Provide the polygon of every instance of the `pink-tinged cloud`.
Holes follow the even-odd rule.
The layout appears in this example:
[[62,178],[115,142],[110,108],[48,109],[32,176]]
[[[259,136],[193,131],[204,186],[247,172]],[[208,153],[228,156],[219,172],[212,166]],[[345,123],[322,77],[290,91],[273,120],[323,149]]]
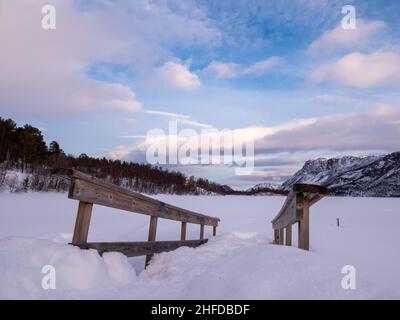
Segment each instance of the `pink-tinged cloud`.
[[345,49],[358,49],[370,44],[386,27],[386,23],[382,21],[366,21],[358,19],[355,29],[344,29],[340,24],[333,29],[325,32],[308,47],[307,52],[312,55],[330,53]]
[[164,86],[175,89],[189,90],[193,90],[197,89],[201,87],[201,82],[198,76],[194,73],[190,71],[188,66],[180,63],[169,61],[162,65],[156,72],[161,81]]
[[[105,83],[89,77],[87,70],[94,65],[100,70],[107,65],[123,65],[139,74],[148,74],[156,66],[171,58],[173,48],[180,46],[194,46],[211,47],[219,43],[221,36],[219,31],[211,26],[207,18],[198,14],[193,14],[195,8],[180,8],[175,12],[164,2],[150,3],[146,1],[130,1],[116,5],[100,3],[87,10],[78,7],[74,1],[58,0],[18,0],[0,4],[0,45],[1,49],[0,70],[0,111],[5,115],[13,117],[60,117],[104,109],[129,112],[139,111],[141,104],[136,97],[133,88],[117,80],[112,83]],[[200,84],[198,78],[182,66],[167,65],[167,73],[173,68],[171,84],[188,88],[197,88]],[[56,30],[45,31],[41,26],[41,7],[46,4],[54,5],[56,12]]]
[[238,77],[251,75],[255,76],[259,76],[267,72],[275,67],[282,62],[283,59],[280,57],[275,56],[262,60],[261,60],[247,66],[243,66],[235,63],[225,63],[216,61],[212,61],[207,67],[202,70],[203,74],[210,75],[218,79],[227,79],[238,78]]
[[394,85],[400,80],[400,55],[393,52],[387,52],[380,51],[369,54],[365,54],[357,52],[349,54],[332,63],[326,64],[316,68],[309,76],[310,82],[316,84],[324,82],[332,82],[342,86],[362,88],[369,88],[375,86],[387,84]]

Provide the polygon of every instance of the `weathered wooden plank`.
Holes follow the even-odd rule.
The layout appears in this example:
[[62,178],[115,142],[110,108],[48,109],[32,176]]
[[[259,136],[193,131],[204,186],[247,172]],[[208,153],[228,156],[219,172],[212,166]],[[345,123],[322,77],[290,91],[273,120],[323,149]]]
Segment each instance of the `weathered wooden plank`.
[[279,242],[279,229],[274,229],[274,244],[278,244]]
[[72,242],[75,243],[82,243],[87,242],[88,235],[90,222],[91,218],[93,204],[80,201],[78,207],[73,237]]
[[284,203],[282,207],[278,213],[272,221],[273,224],[276,220],[278,220],[281,215],[285,212],[286,212],[288,207],[290,207],[292,201],[295,194],[294,194],[291,190],[286,198]]
[[286,230],[285,245],[290,246],[292,245],[292,224],[290,224],[286,226]]
[[327,188],[318,185],[302,184],[295,184],[290,192],[277,216],[272,221],[274,231],[275,243],[282,243],[283,228],[286,228],[286,245],[291,245],[292,241],[292,234],[291,225],[298,222],[298,243],[299,247],[305,250],[309,250],[309,207],[314,204],[325,196],[328,192]]
[[294,184],[292,188],[293,192],[298,193],[316,193],[324,195],[327,194],[328,191],[326,187],[320,185],[308,184],[304,184],[296,183],[298,184]]
[[182,241],[186,240],[186,234],[187,224],[186,222],[182,222],[181,225],[181,239]]
[[[148,241],[155,241],[156,239],[156,235],[157,227],[158,217],[154,216],[151,216],[150,219],[149,230],[148,237]],[[154,254],[150,254],[146,256],[145,266],[147,266],[149,263],[153,255]]]
[[272,224],[274,229],[278,229],[286,227],[287,225],[295,223],[301,219],[302,214],[303,198],[302,194],[298,193],[290,192],[282,208],[276,217],[272,220]]
[[325,195],[316,193],[312,193],[310,194],[309,194],[304,198],[308,201],[309,205],[310,206],[314,205],[317,202],[322,199]]
[[70,187],[69,198],[82,201],[128,211],[149,215],[167,219],[205,225],[217,226],[220,218],[211,217],[185,209],[176,207],[131,191],[116,186],[107,182],[89,176],[74,170]]
[[284,244],[284,228],[280,228],[279,231],[279,244],[282,245]]
[[155,241],[156,239],[156,235],[157,227],[158,217],[154,216],[152,216],[150,217],[149,232],[148,237],[148,241]]
[[298,242],[298,247],[305,250],[309,250],[309,205],[307,201],[304,202],[304,203],[302,219],[299,220]]
[[314,204],[321,199],[327,194],[327,188],[317,185],[299,184],[295,184],[290,192],[277,216],[272,220],[273,229],[277,229],[285,227],[290,224],[296,223],[302,219],[303,212],[302,208],[304,199],[308,202],[310,206]]
[[272,221],[273,229],[278,229],[284,226],[284,221],[282,220],[293,220],[295,217],[295,212],[293,212],[295,198],[295,194],[291,191],[288,195],[281,209],[277,215]]
[[200,226],[200,238],[201,240],[204,239],[204,226],[202,223]]
[[101,255],[105,252],[119,252],[129,257],[146,255],[164,252],[171,251],[183,246],[190,247],[196,247],[201,245],[207,243],[208,239],[202,240],[196,240],[174,241],[154,241],[132,242],[100,242],[78,243],[70,243],[73,245],[77,246],[82,249],[96,249]]

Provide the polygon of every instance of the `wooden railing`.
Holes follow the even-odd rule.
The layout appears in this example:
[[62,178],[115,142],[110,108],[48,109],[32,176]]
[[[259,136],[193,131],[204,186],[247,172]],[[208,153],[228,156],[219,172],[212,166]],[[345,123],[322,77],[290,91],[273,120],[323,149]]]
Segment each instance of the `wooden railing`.
[[[153,254],[165,251],[170,251],[182,246],[196,247],[209,241],[204,238],[204,226],[208,225],[213,227],[213,235],[216,236],[216,229],[220,220],[221,219],[208,216],[171,205],[115,185],[106,181],[95,178],[79,171],[73,170],[71,173],[71,180],[69,193],[68,197],[79,201],[78,209],[72,242],[71,244],[79,247],[83,249],[95,249],[101,254],[105,252],[114,251],[120,252],[130,257],[137,256],[146,255],[146,265],[148,264]],[[93,204],[100,205],[146,215],[150,216],[150,223],[149,228],[148,241],[138,242],[116,242],[112,243],[98,242],[87,242]],[[181,239],[178,241],[156,241],[157,224],[158,218],[170,219],[181,222]],[[200,240],[186,240],[186,227],[187,223],[200,224]]]
[[308,184],[295,184],[289,193],[283,206],[279,213],[272,221],[272,225],[274,232],[274,243],[284,245],[292,246],[292,226],[294,223],[298,223],[298,247],[305,250],[309,250],[309,223],[310,207],[327,194],[327,189],[321,186]]

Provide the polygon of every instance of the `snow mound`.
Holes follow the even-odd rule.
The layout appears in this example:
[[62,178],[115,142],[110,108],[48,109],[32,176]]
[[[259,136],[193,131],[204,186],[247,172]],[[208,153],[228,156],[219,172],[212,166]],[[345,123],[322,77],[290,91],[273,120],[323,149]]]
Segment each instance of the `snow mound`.
[[[137,275],[126,257],[118,253],[107,253],[100,257],[95,250],[83,250],[69,245],[28,238],[7,238],[0,241],[0,259],[1,263],[0,282],[0,299],[22,298],[27,299],[115,299],[212,299],[326,299],[374,297],[374,289],[370,287],[351,292],[341,288],[341,270],[335,270],[329,260],[321,260],[317,254],[290,247],[271,245],[269,239],[261,235],[241,232],[222,235],[211,239],[208,243],[197,248],[182,247],[174,251],[155,255],[148,268]],[[44,290],[41,285],[44,275],[41,271],[44,265],[53,265],[56,271],[56,290]],[[367,296],[362,295],[367,292]]]
[[[255,197],[233,196],[220,197],[174,196],[157,196],[160,200],[210,215],[217,214],[221,219],[217,237],[212,237],[207,244],[196,248],[183,247],[171,252],[155,255],[148,268],[143,271],[144,257],[127,258],[117,253],[104,254],[102,258],[93,250],[82,250],[69,245],[76,216],[77,203],[68,199],[65,195],[53,193],[0,193],[0,299],[22,298],[29,299],[248,299],[304,299],[317,298],[358,299],[362,298],[395,299],[400,298],[400,264],[398,228],[400,223],[399,208],[400,198],[370,198],[328,197],[313,206],[310,224],[311,252],[305,252],[294,247],[277,246],[269,244],[273,234],[270,222],[282,206],[285,197]],[[89,241],[143,241],[148,236],[148,216],[131,215],[98,205],[93,213]],[[180,223],[162,219],[158,224],[157,241],[178,239]],[[356,290],[345,290],[340,286],[344,275],[341,271],[344,265],[353,265],[356,270]],[[56,290],[44,290],[41,285],[44,275],[41,271],[45,265],[54,265],[56,272]],[[187,239],[197,239],[199,234],[198,226],[188,224]],[[297,246],[297,228],[293,228],[293,244]],[[205,237],[211,236],[212,228],[206,228]],[[340,218],[340,228],[335,224]]]
[[140,273],[140,279],[153,282],[165,280],[170,283],[168,287],[177,289],[159,297],[163,299],[174,298],[187,299],[218,299],[352,299],[375,296],[379,296],[378,292],[366,284],[358,288],[357,292],[345,290],[341,287],[341,280],[343,276],[328,260],[321,260],[317,254],[292,247],[280,246],[270,244],[270,239],[258,234],[235,233],[222,235],[212,239],[206,244],[195,249],[187,248],[179,248],[173,252],[157,254],[145,272]]
[[[0,299],[35,299],[52,298],[56,299],[69,298],[75,299],[80,298],[95,298],[98,292],[103,295],[105,291],[114,291],[128,284],[134,283],[136,279],[135,271],[128,262],[126,257],[119,253],[106,253],[101,258],[95,250],[83,250],[69,245],[56,243],[48,241],[29,238],[11,237],[0,240],[0,259],[1,263],[0,284]],[[42,288],[42,280],[46,273],[42,273],[42,268],[47,265],[54,266],[56,273],[56,290]]]

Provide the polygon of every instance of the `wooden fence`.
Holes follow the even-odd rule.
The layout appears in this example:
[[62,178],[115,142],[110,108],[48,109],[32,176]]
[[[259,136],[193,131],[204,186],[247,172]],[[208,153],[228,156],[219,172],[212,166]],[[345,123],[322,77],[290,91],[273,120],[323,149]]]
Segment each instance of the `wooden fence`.
[[305,250],[309,250],[309,225],[310,207],[327,194],[327,189],[321,186],[308,184],[295,184],[289,193],[283,206],[279,213],[272,221],[272,225],[274,232],[274,243],[284,245],[292,246],[292,225],[297,222],[298,224],[298,247]]
[[[208,216],[171,205],[115,185],[106,181],[95,178],[81,172],[74,170],[72,172],[69,193],[68,197],[79,201],[78,209],[72,242],[71,244],[79,247],[83,249],[95,249],[101,254],[105,252],[114,251],[120,252],[129,257],[136,256],[146,255],[146,267],[149,262],[153,254],[165,251],[170,251],[182,246],[196,247],[209,241],[204,238],[204,226],[212,226],[214,237],[220,219]],[[93,204],[100,205],[146,215],[150,216],[150,223],[149,228],[148,241],[138,242],[87,242]],[[156,241],[157,224],[158,218],[170,219],[181,222],[181,239],[178,241]],[[200,224],[200,240],[186,240],[186,229],[187,223]]]

